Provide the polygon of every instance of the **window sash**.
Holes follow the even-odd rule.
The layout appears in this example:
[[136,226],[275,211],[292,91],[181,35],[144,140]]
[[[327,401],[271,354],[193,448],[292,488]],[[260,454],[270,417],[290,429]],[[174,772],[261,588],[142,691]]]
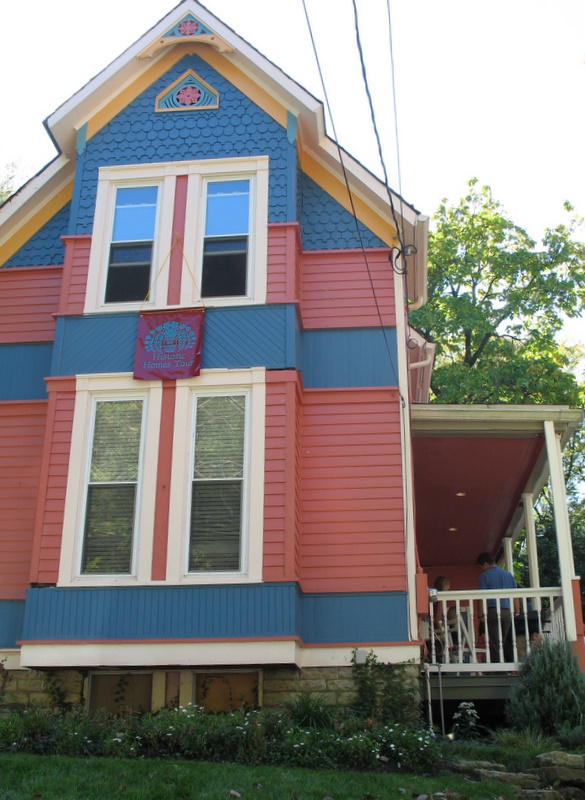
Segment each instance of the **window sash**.
[[94,422],[87,482],[80,573],[84,575],[127,575],[133,573],[134,535],[136,526],[138,485],[140,481],[144,400],[135,398],[122,400],[96,400],[94,407]]
[[187,573],[218,572],[236,572],[242,569],[241,559],[244,511],[247,411],[247,399],[245,394],[229,395],[210,394],[195,396],[194,440],[193,444]]
[[139,186],[118,186],[115,190],[115,200],[104,302],[109,303],[142,301],[148,296],[151,278],[159,193],[157,185],[141,185]]
[[248,288],[249,237],[251,209],[252,178],[228,180],[209,180],[204,183],[206,199],[202,264],[201,293],[202,297],[215,297],[246,296]]

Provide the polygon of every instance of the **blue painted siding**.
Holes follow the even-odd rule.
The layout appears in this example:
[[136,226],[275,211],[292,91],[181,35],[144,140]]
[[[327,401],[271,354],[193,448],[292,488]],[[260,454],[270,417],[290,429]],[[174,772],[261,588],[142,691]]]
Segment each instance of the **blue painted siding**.
[[400,641],[408,640],[406,593],[326,594],[301,595],[294,583],[256,585],[214,586],[41,589],[28,589],[22,640],[29,640],[114,640],[259,638],[299,636],[305,644],[349,644]]
[[[265,155],[270,156],[269,195],[269,222],[283,222],[287,220],[288,185],[287,170],[290,152],[296,147],[288,142],[286,130],[197,55],[187,55],[132,102],[87,142],[84,156],[82,185],[80,189],[76,233],[83,234],[92,232],[98,170],[99,166]],[[188,69],[192,69],[220,94],[219,109],[200,110],[184,113],[154,113],[155,97]]]
[[16,642],[21,639],[23,627],[25,608],[25,600],[0,600],[0,648],[13,648],[17,646]]
[[304,173],[299,174],[299,220],[302,244],[305,250],[320,250],[387,246],[381,240],[360,222],[356,223],[355,218]]
[[68,233],[69,220],[71,204],[69,202],[59,211],[9,259],[1,266],[8,267],[38,266],[61,265],[64,260],[64,246],[59,237]]
[[301,639],[308,644],[324,644],[370,642],[391,642],[408,640],[407,616],[407,598],[404,592],[382,593],[315,594],[302,596],[302,616]]
[[[248,368],[254,366],[265,366],[269,369],[295,368],[295,316],[293,306],[271,305],[206,310],[202,356],[202,368]],[[80,373],[127,372],[133,370],[138,317],[135,313],[58,318],[56,327],[54,355],[51,370],[51,375],[68,375]]]
[[[294,305],[272,305],[206,310],[202,368],[248,368],[254,366],[264,366],[268,369],[301,369],[305,387],[312,388],[359,386],[397,386],[397,368],[396,335],[394,329],[357,329],[314,331],[298,331]],[[135,313],[58,318],[57,322],[51,375],[71,375],[80,373],[129,372],[133,370],[138,317]]]
[[47,395],[44,380],[49,374],[51,359],[52,343],[35,343],[33,344],[6,344],[0,345],[0,373],[3,377],[0,383],[0,401],[46,399]]
[[395,328],[369,329],[341,329],[306,331],[302,332],[302,344],[301,367],[303,378],[303,385],[307,388],[376,386],[398,386],[398,369],[396,335]]

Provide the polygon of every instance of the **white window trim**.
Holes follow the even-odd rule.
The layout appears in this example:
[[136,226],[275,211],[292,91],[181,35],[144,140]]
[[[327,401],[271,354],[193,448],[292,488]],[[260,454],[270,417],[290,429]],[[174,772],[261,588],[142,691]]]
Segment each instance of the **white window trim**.
[[[168,529],[167,572],[165,581],[151,580],[162,397],[162,381],[136,381],[130,373],[79,375],[76,379],[76,394],[64,514],[58,586],[94,586],[262,583],[265,465],[266,370],[262,367],[243,370],[205,370],[196,378],[176,381],[176,390]],[[188,533],[190,516],[191,438],[185,434],[192,428],[194,394],[214,393],[224,394],[247,392],[247,425],[246,434],[248,478],[243,505],[242,561],[240,572],[187,574]],[[145,398],[143,434],[143,468],[137,494],[139,524],[135,533],[135,571],[133,575],[79,575],[83,542],[87,479],[91,452],[95,399],[129,399],[138,397]]]
[[[196,306],[233,306],[265,303],[267,282],[267,247],[269,158],[265,156],[103,167],[99,169],[98,183],[84,313],[108,313]],[[248,244],[248,276],[247,295],[201,299],[200,291],[201,283],[205,209],[205,186],[209,180],[250,179],[250,226]],[[146,300],[138,302],[108,303],[104,301],[117,187],[157,185],[159,189],[157,203],[157,216],[151,270],[151,292]],[[167,304],[169,277],[169,259],[172,242],[175,184],[177,175],[187,175],[188,181],[183,249],[184,254],[180,303],[176,306]]]
[[[264,367],[248,370],[213,370],[202,372],[196,384],[192,381],[177,381],[172,472],[173,478],[170,491],[169,534],[167,557],[167,582],[174,584],[221,584],[255,582],[262,582],[262,567],[264,508],[265,414],[266,393]],[[230,393],[237,394],[245,393],[247,397],[246,420],[246,459],[242,516],[241,566],[240,571],[187,573],[192,469],[192,436],[186,436],[185,431],[192,431],[194,396],[210,394],[225,395]]]
[[[137,381],[127,374],[78,376],[76,383],[76,398],[73,422],[70,458],[64,515],[58,586],[133,585],[150,581],[153,546],[153,527],[156,487],[156,469],[150,470],[145,466],[158,463],[159,434],[162,399],[162,383]],[[144,403],[141,457],[137,490],[137,509],[133,548],[133,571],[131,575],[89,575],[80,573],[88,476],[91,457],[96,400],[142,399]]]

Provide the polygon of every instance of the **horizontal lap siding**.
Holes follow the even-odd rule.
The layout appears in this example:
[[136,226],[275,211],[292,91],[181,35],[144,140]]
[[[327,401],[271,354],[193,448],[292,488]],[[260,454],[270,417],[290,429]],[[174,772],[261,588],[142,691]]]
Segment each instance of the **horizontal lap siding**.
[[91,243],[91,236],[85,235],[77,236],[66,236],[62,237],[65,247],[63,292],[61,298],[59,310],[59,314],[74,315],[83,314],[85,301]]
[[0,270],[0,343],[18,343],[51,342],[54,336],[55,322],[54,315],[57,311],[61,287],[62,267],[23,267],[21,268],[6,268]]
[[298,302],[300,276],[299,272],[300,252],[300,237],[297,223],[286,223],[268,225],[267,281],[267,304]]
[[0,403],[0,503],[2,510],[2,518],[0,524],[0,547],[2,554],[0,561],[0,599],[15,600],[24,599],[29,580],[31,554],[47,409],[47,401]]
[[38,510],[35,525],[35,536],[31,574],[31,583],[51,584],[57,582],[59,565],[65,500],[71,444],[71,436],[75,398],[75,381],[71,379],[52,379],[48,382],[49,396],[49,408],[47,416],[47,427],[48,433],[44,446],[44,456],[42,468]]
[[328,251],[310,251],[302,253],[301,266],[301,316],[304,329],[312,329],[371,327],[381,325],[395,327],[394,278],[387,250],[332,250]]
[[304,592],[370,591],[404,591],[406,587],[399,398],[396,391],[365,389],[359,390],[308,391],[304,393],[301,438],[301,585]]
[[298,575],[298,491],[298,407],[298,374],[292,371],[276,371],[267,373],[265,472],[264,527],[263,552],[263,576],[266,581],[296,580]]

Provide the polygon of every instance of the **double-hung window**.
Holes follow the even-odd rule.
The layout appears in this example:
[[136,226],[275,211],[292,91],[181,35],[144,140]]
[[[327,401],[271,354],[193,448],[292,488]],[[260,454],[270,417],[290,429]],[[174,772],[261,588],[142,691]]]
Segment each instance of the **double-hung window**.
[[[101,167],[99,173],[85,305],[85,313],[156,309],[204,304],[219,306],[265,303],[266,297],[268,201],[268,156]],[[178,253],[179,257],[179,279],[176,274]]]
[[85,575],[106,574],[111,575],[132,573],[137,510],[137,491],[141,458],[143,399],[124,400],[98,400],[95,404],[93,435],[87,487],[80,574]]
[[246,395],[222,395],[195,396],[195,415],[188,560],[188,573],[239,571],[241,563],[241,550],[244,485],[245,459]]
[[117,186],[105,292],[105,303],[141,301],[147,299],[151,282],[153,248],[157,213],[157,202],[158,186]]
[[206,185],[205,237],[203,247],[201,289],[202,297],[246,296],[247,288],[248,244],[250,224],[250,179],[225,181],[209,180]]
[[[266,400],[266,373],[263,367],[238,370],[204,370],[197,378],[176,380],[172,410],[165,404],[162,381],[136,381],[130,373],[77,375],[58,585],[145,585],[162,580],[152,568],[166,541],[166,585],[261,582],[263,545]],[[171,464],[161,459],[161,447],[168,445],[172,437]],[[166,507],[169,519],[155,530],[155,519]]]

